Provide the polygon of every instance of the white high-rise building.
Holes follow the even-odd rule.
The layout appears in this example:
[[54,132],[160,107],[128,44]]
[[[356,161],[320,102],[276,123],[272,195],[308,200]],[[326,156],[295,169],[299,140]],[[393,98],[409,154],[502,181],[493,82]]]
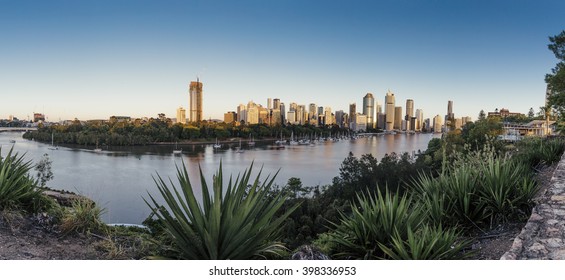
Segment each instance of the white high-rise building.
[[246,123],[247,121],[247,113],[246,115],[247,110],[245,105],[244,104],[240,104],[237,108],[237,121],[240,122],[242,121]]

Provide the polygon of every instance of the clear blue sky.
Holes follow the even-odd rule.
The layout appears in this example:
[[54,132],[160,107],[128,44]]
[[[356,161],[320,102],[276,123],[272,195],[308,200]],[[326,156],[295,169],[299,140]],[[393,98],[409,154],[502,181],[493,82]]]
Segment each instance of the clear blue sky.
[[0,119],[12,115],[24,119],[35,111],[47,113],[49,120],[107,118],[112,115],[155,116],[160,112],[174,118],[177,106],[188,107],[188,84],[198,76],[204,84],[204,118],[223,118],[223,113],[251,100],[264,105],[268,97],[280,99],[287,104],[294,102],[348,110],[348,104],[356,102],[360,111],[363,96],[371,91],[381,103],[388,88],[395,93],[397,105],[404,106],[407,98],[415,99],[415,108],[422,108],[426,117],[447,113],[447,100],[453,100],[455,115],[477,117],[479,110],[491,111],[502,107],[525,113],[531,108],[543,107],[545,89],[544,76],[557,62],[547,47],[549,37],[565,29],[565,0],[462,1],[451,0],[329,1],[288,0],[270,1],[123,1],[57,1],[0,0]]

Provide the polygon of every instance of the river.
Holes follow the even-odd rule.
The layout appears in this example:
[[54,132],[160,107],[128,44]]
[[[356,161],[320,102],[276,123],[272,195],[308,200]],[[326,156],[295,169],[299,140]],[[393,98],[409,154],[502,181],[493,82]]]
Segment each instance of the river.
[[109,223],[140,223],[149,215],[150,210],[142,198],[148,198],[148,193],[160,198],[152,176],[160,175],[164,179],[170,178],[176,183],[176,165],[186,164],[196,194],[200,196],[199,165],[209,185],[221,162],[223,167],[224,181],[226,185],[230,174],[235,177],[254,162],[254,171],[251,178],[255,177],[261,167],[263,167],[262,180],[269,174],[273,175],[280,169],[275,181],[278,185],[284,185],[290,177],[299,177],[305,186],[310,186],[330,184],[333,178],[338,175],[341,163],[351,152],[358,157],[369,152],[379,159],[387,153],[394,152],[398,153],[425,150],[433,134],[408,134],[384,135],[334,142],[323,142],[312,145],[286,145],[285,149],[273,149],[271,143],[265,144],[257,143],[256,147],[247,147],[243,144],[241,153],[236,151],[240,144],[225,145],[216,151],[211,145],[178,145],[184,152],[180,155],[172,155],[173,146],[121,147],[106,148],[101,152],[94,152],[92,147],[61,147],[57,150],[49,150],[50,145],[27,140],[21,137],[22,133],[12,132],[2,132],[0,136],[1,153],[4,157],[12,145],[17,152],[26,153],[25,158],[36,163],[47,153],[52,163],[53,179],[46,184],[51,188],[71,191],[91,198],[106,209],[103,220]]

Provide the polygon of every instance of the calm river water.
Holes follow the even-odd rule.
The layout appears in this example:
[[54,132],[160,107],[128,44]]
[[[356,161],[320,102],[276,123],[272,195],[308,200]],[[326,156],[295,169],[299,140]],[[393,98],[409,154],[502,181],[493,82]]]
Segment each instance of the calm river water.
[[[226,185],[230,174],[235,177],[254,162],[253,179],[263,165],[262,179],[280,169],[275,182],[283,186],[290,177],[299,177],[305,186],[325,185],[331,183],[333,177],[338,175],[340,165],[350,151],[358,157],[369,152],[379,159],[387,153],[396,152],[409,152],[426,149],[428,141],[434,136],[430,134],[403,134],[375,136],[353,140],[342,140],[338,142],[322,142],[313,146],[305,145],[288,146],[284,149],[272,149],[271,145],[257,143],[256,147],[247,147],[243,144],[243,153],[235,152],[240,144],[224,145],[220,150],[214,150],[212,145],[184,146],[182,155],[172,155],[173,147],[161,146],[108,148],[98,153],[89,148],[77,147],[61,147],[57,150],[49,150],[50,145],[26,140],[21,137],[22,133],[6,132],[0,134],[1,153],[5,156],[10,147],[14,144],[14,150],[26,154],[26,158],[36,163],[47,153],[52,161],[53,179],[46,184],[51,188],[71,191],[90,197],[107,210],[103,218],[107,223],[140,223],[149,215],[150,210],[143,200],[150,192],[155,198],[159,195],[152,177],[158,174],[165,179],[170,177],[176,183],[176,164],[181,165],[184,159],[196,194],[200,196],[200,183],[198,175],[199,164],[209,184],[221,161]],[[12,144],[10,140],[17,141]]]

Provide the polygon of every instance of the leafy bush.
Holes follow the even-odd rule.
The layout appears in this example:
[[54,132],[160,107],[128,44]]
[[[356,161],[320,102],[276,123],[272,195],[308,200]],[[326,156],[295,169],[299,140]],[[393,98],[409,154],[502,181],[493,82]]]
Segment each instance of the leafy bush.
[[0,150],[0,209],[23,209],[35,212],[41,209],[45,206],[45,200],[41,190],[37,188],[37,182],[30,177],[27,173],[32,169],[32,165],[31,161],[25,161],[23,155],[18,155],[18,153],[13,153],[13,148],[11,148],[5,157],[1,157],[1,147]]
[[387,190],[384,196],[379,190],[376,195],[358,195],[358,203],[352,205],[352,212],[350,217],[342,213],[341,222],[334,231],[330,233],[332,241],[337,244],[336,250],[339,251],[335,256],[339,258],[370,259],[382,258],[384,255],[378,244],[383,244],[387,247],[392,241],[392,237],[395,233],[402,239],[407,238],[408,234],[408,229],[418,229],[424,220],[424,213],[418,206],[414,204],[411,198],[406,195],[390,194]]
[[151,204],[146,201],[156,217],[161,221],[179,251],[178,258],[189,259],[248,259],[281,254],[286,248],[279,242],[281,225],[299,205],[292,206],[282,215],[275,219],[274,214],[283,204],[287,196],[282,193],[273,198],[268,196],[271,187],[276,175],[266,183],[259,184],[260,172],[252,185],[248,185],[253,165],[232,183],[231,177],[226,190],[223,186],[223,179],[221,163],[219,170],[213,178],[213,183],[211,193],[201,171],[200,176],[202,192],[202,202],[198,203],[184,163],[181,169],[177,167],[177,177],[182,193],[177,190],[172,181],[170,187],[158,174],[155,182],[169,210],[162,206],[150,195]]

